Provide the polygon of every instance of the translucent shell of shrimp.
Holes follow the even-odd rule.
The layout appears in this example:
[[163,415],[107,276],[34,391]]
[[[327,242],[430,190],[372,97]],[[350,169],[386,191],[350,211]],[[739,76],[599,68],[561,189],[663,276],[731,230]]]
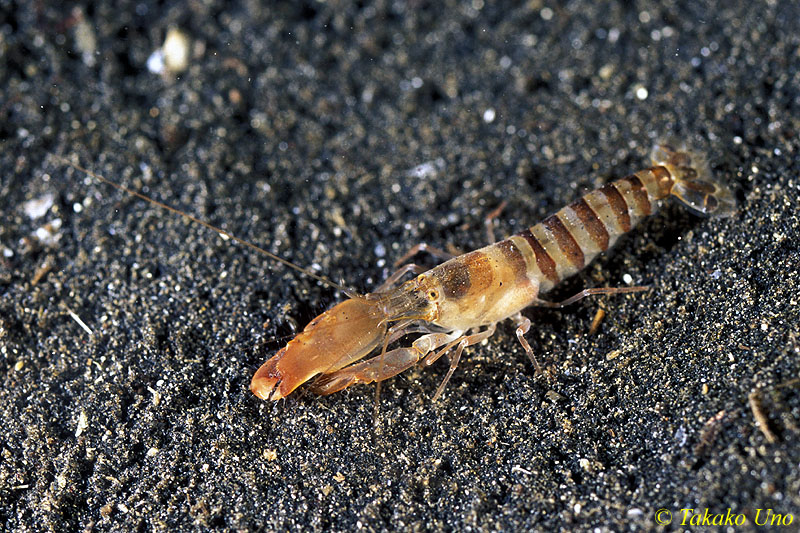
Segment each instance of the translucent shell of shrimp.
[[[725,185],[713,179],[706,163],[695,154],[661,143],[651,151],[652,166],[589,193],[530,228],[484,248],[455,257],[403,284],[397,282],[408,271],[418,271],[415,265],[405,265],[375,292],[349,298],[314,319],[308,326],[256,372],[249,387],[257,397],[277,401],[320,373],[309,389],[318,394],[330,394],[355,384],[384,381],[419,363],[429,365],[446,353],[450,358],[450,369],[433,398],[438,398],[457,365],[464,348],[492,336],[498,322],[510,318],[517,324],[516,335],[538,371],[535,355],[524,337],[532,323],[519,312],[529,305],[564,306],[590,294],[609,294],[639,291],[642,287],[588,289],[557,305],[538,298],[566,278],[577,273],[645,217],[655,213],[664,199],[672,196],[697,215],[726,217],[735,211],[734,195]],[[389,343],[416,332],[422,334],[408,346],[388,350]],[[378,354],[373,358],[358,362],[373,352]]]

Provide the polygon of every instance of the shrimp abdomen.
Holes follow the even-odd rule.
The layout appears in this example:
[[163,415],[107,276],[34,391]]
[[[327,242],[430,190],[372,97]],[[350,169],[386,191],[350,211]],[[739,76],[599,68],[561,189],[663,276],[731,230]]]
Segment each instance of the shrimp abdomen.
[[589,193],[533,226],[519,233],[528,246],[523,246],[523,254],[527,259],[529,276],[539,280],[540,292],[547,292],[562,280],[577,273],[594,259],[598,254],[606,251],[624,234],[630,231],[644,218],[655,213],[666,198],[672,196],[695,213],[706,216],[727,216],[735,210],[735,200],[729,188],[713,179],[707,165],[697,155],[662,144],[655,147],[652,153],[654,166],[609,183]]

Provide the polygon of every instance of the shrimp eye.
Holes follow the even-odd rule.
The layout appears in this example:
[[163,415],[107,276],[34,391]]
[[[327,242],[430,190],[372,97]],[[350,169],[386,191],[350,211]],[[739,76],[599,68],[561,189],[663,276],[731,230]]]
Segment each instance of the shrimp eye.
[[438,299],[438,292],[435,290],[430,290],[428,294],[428,295],[431,300],[435,300]]

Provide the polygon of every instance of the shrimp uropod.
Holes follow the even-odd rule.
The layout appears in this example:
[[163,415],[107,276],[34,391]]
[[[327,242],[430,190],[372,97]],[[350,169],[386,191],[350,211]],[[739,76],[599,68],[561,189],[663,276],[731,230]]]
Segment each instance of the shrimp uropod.
[[[429,365],[447,353],[451,366],[433,398],[438,398],[457,365],[464,348],[480,342],[492,335],[498,322],[510,318],[517,323],[516,336],[538,371],[538,362],[524,337],[532,323],[519,312],[530,305],[555,306],[567,305],[587,295],[635,292],[642,287],[588,289],[557,305],[538,299],[561,281],[579,272],[645,217],[655,213],[664,199],[672,196],[694,213],[704,216],[730,216],[735,210],[735,199],[730,189],[712,177],[706,162],[691,152],[661,143],[651,151],[652,166],[615,181],[585,195],[532,227],[481,249],[452,258],[421,274],[413,264],[404,266],[373,293],[352,296],[312,320],[304,330],[257,370],[249,389],[260,399],[277,400],[286,397],[302,384],[319,375],[309,388],[317,394],[329,394],[358,383],[381,382],[419,363]],[[409,346],[387,350],[388,345],[403,336],[421,333]],[[401,276],[412,270],[419,275],[400,284]],[[373,358],[361,360],[375,352]]]

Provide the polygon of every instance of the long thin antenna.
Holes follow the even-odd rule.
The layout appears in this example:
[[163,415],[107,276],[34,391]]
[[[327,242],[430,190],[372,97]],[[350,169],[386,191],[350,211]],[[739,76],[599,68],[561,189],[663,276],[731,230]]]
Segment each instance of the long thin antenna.
[[57,154],[51,154],[56,159],[69,166],[120,191],[139,198],[173,213],[177,214],[233,240],[238,243],[259,252],[284,265],[319,281],[327,285],[342,291],[350,298],[359,296],[356,291],[314,273],[260,247],[242,239],[222,229],[195,217],[185,212],[149,197],[144,194],[128,188],[112,181]]

